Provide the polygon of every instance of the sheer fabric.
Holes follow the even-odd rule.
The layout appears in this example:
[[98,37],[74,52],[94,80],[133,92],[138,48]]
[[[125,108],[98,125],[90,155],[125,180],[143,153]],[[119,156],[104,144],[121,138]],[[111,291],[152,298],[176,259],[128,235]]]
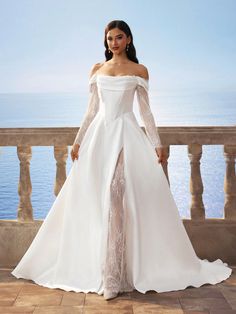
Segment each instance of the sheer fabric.
[[111,202],[110,206],[108,226],[107,247],[105,263],[103,266],[103,272],[104,288],[112,292],[116,293],[126,291],[132,291],[133,287],[131,283],[128,282],[128,279],[126,265],[126,256],[125,258],[126,248],[125,238],[126,220],[125,213],[123,205],[123,200],[125,188],[124,165],[123,148],[119,155],[112,180],[110,188],[111,198]]
[[73,145],[77,144],[81,145],[82,140],[89,126],[93,120],[97,113],[99,109],[99,100],[97,87],[95,83],[94,83],[90,85],[90,95],[88,103],[87,110],[84,115],[83,119],[81,123],[81,127],[80,127],[78,132],[75,138]]
[[139,108],[140,115],[145,126],[145,129],[147,133],[147,135],[155,148],[159,147],[163,147],[163,146],[160,139],[159,133],[156,128],[155,123],[155,122],[149,103],[149,99],[148,90],[143,87],[144,86],[138,85],[137,88],[137,96]]

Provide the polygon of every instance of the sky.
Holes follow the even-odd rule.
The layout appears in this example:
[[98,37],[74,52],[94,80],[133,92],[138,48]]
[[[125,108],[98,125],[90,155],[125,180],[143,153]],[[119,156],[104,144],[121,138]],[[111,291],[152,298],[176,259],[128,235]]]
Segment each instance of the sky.
[[78,92],[88,90],[88,80],[90,70],[93,64],[105,61],[104,52],[104,29],[111,20],[117,19],[124,20],[130,27],[132,32],[138,60],[148,68],[150,88],[161,93],[180,91],[186,92],[201,91],[209,91],[236,92],[236,86],[236,0],[129,0],[110,1],[104,0],[85,1],[75,0],[0,0],[0,93],[51,92]]

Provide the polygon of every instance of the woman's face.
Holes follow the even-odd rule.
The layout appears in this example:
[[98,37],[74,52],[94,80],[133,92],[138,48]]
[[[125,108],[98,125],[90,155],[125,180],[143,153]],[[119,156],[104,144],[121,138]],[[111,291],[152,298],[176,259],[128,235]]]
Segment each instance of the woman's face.
[[126,49],[127,44],[131,43],[130,42],[130,38],[126,36],[126,35],[123,31],[118,28],[114,28],[108,32],[106,37],[107,41],[108,47],[113,53],[114,54],[119,54],[125,49]]

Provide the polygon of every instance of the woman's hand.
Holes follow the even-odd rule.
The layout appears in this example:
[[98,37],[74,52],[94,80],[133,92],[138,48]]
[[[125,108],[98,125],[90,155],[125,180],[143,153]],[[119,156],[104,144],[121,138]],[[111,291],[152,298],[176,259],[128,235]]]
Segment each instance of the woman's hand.
[[70,154],[71,152],[71,156],[73,163],[76,158],[77,160],[79,155],[79,151],[80,145],[79,144],[74,144],[72,148]]
[[155,148],[158,158],[158,163],[164,163],[166,160],[167,159],[166,156],[165,152],[163,147],[157,147]]

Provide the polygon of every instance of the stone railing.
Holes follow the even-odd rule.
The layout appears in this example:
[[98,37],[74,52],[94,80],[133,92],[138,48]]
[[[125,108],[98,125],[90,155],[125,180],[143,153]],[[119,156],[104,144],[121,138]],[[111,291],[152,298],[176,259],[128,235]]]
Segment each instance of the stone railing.
[[[191,169],[190,182],[191,203],[190,208],[191,219],[183,219],[183,222],[196,251],[198,255],[208,259],[221,258],[232,264],[236,264],[236,180],[235,169],[236,147],[236,126],[204,126],[202,127],[159,127],[158,130],[167,155],[169,158],[169,153],[170,145],[187,145]],[[68,148],[73,142],[79,128],[67,127],[62,127],[58,128],[0,128],[0,146],[17,146],[17,153],[20,165],[20,172],[18,188],[19,200],[17,220],[0,220],[0,259],[0,265],[14,265],[26,249],[32,240],[43,220],[33,220],[33,210],[31,202],[31,196],[32,190],[30,174],[30,162],[32,155],[31,146],[54,146],[54,154],[56,165],[56,174],[54,190],[55,195],[58,194],[66,178],[66,163],[69,153]],[[202,153],[202,145],[222,145],[226,164],[226,168],[224,184],[225,201],[224,206],[224,218],[205,218],[205,210],[202,195],[204,190],[201,174],[200,164]],[[168,157],[166,163],[162,166],[169,182],[168,172]]]

